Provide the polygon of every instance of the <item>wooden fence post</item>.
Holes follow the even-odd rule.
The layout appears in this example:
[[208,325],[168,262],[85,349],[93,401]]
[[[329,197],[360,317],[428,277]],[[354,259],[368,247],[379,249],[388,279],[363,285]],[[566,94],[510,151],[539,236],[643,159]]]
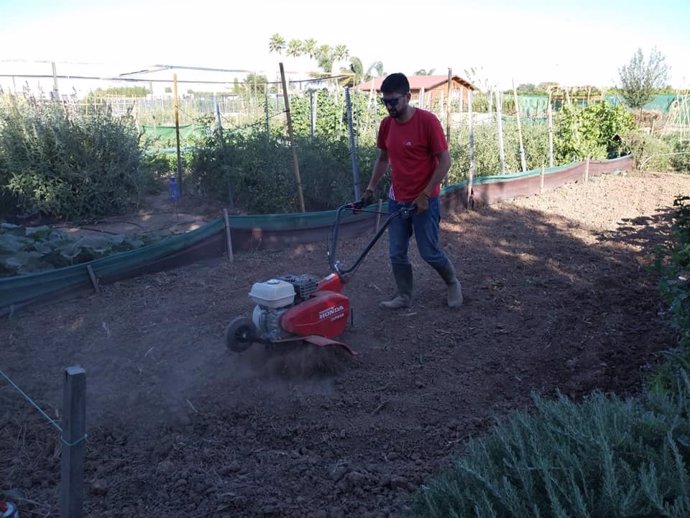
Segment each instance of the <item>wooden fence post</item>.
[[85,397],[86,381],[85,370],[77,365],[65,369],[65,375],[63,405],[62,448],[61,479],[60,518],[82,518],[83,514],[84,466],[86,430],[85,421]]
[[100,294],[101,293],[99,280],[98,279],[95,274],[95,273],[91,264],[87,264],[86,268],[92,284],[96,293]]
[[234,260],[232,244],[231,235],[231,231],[229,223],[229,218],[227,209],[223,209],[224,217],[225,228],[226,238],[226,244],[229,262],[233,262]]

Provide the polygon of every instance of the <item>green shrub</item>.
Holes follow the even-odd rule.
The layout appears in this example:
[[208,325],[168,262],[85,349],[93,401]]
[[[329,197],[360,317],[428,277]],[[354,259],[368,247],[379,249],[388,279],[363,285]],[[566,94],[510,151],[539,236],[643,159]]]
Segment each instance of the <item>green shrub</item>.
[[[349,124],[345,94],[341,92],[334,96],[326,91],[318,91],[311,94],[294,95],[290,97],[292,123],[295,136],[300,137],[307,137],[312,135],[312,125],[314,136],[330,141],[349,140]],[[375,145],[375,137],[379,122],[386,114],[385,109],[375,96],[372,100],[366,92],[350,91],[350,98],[353,132],[359,145]],[[285,128],[281,128],[282,133],[286,134]]]
[[42,213],[54,217],[71,220],[87,220],[119,212],[135,204],[140,194],[149,184],[150,179],[142,165],[142,152],[139,147],[137,131],[131,118],[114,118],[107,107],[89,106],[81,113],[66,105],[7,97],[0,101],[0,179],[3,189],[15,196],[18,204],[17,210]]
[[[493,121],[476,124],[474,128],[474,136],[476,171],[478,176],[484,176],[497,175],[501,173],[500,160],[500,151],[498,137],[498,125]],[[548,126],[539,122],[535,122],[522,125],[523,140],[527,169],[536,169],[549,164],[548,151]],[[467,126],[458,127],[451,135],[450,150],[453,163],[449,177],[449,183],[457,183],[466,179],[470,164],[469,149],[469,130]],[[505,118],[502,125],[504,146],[506,173],[515,173],[521,171],[520,146],[516,119]]]
[[639,130],[635,130],[626,133],[622,136],[624,144],[630,151],[636,164],[636,168],[642,171],[667,171],[671,170],[671,146],[664,140]]
[[[294,175],[292,153],[289,143],[284,136],[277,134],[268,137],[249,131],[214,132],[196,146],[190,155],[191,179],[199,191],[244,212],[251,213],[283,213],[300,211],[296,179]],[[331,140],[317,136],[313,138],[301,136],[296,138],[297,153],[300,176],[306,211],[314,211],[332,209],[353,199],[354,195],[352,165],[349,143],[345,140]],[[358,164],[360,172],[360,187],[368,181],[375,156],[374,151],[370,148],[358,151]]]
[[621,106],[613,106],[605,101],[582,108],[576,105],[566,104],[557,114],[555,118],[555,153],[557,162],[561,164],[588,159],[605,159],[612,156],[618,156],[626,152],[622,139],[622,135],[628,133],[635,125],[633,115]]
[[673,154],[671,157],[671,166],[674,171],[684,173],[690,173],[690,141],[686,140],[682,140],[676,137],[672,137],[671,142],[671,146]]
[[671,396],[657,397],[646,404],[595,393],[578,405],[563,396],[552,402],[535,396],[536,413],[532,415],[520,411],[498,425],[489,436],[469,442],[467,454],[457,459],[451,469],[420,488],[416,494],[410,517],[503,517],[507,518],[562,517],[650,517],[654,516],[685,517],[690,514],[690,481],[688,467],[690,460],[690,382],[685,375],[682,387]]

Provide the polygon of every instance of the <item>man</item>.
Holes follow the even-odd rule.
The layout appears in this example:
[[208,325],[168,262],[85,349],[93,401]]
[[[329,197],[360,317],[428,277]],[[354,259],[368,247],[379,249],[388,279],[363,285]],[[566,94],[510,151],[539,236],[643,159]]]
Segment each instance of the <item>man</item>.
[[391,166],[391,185],[388,195],[388,211],[393,213],[404,207],[417,206],[410,219],[397,218],[392,221],[388,229],[390,259],[397,292],[392,299],[379,303],[382,308],[393,309],[409,307],[412,301],[413,281],[413,271],[408,255],[410,237],[414,232],[420,256],[438,272],[447,285],[447,302],[449,307],[454,308],[461,306],[463,301],[461,286],[452,263],[439,247],[440,206],[439,202],[440,184],[450,169],[451,163],[447,142],[438,118],[430,112],[409,105],[411,96],[409,82],[403,73],[395,73],[387,76],[381,85],[382,101],[389,114],[380,124],[377,140],[378,155],[373,168],[372,176],[362,198],[363,205],[371,204],[376,184]]

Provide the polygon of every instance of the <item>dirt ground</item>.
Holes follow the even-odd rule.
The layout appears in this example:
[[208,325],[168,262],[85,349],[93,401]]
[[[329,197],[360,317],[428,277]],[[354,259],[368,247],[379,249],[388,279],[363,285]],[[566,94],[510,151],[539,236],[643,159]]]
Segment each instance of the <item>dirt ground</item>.
[[[413,250],[416,301],[412,309],[390,312],[378,308],[377,303],[393,290],[384,238],[372,251],[345,289],[354,309],[353,324],[341,339],[361,354],[353,358],[337,348],[287,347],[271,352],[258,344],[239,355],[226,350],[223,330],[234,316],[251,316],[252,304],[247,294],[253,282],[285,274],[327,275],[326,242],[279,251],[236,254],[233,264],[221,259],[106,285],[101,294],[90,293],[26,308],[0,321],[1,369],[54,419],[61,415],[64,368],[80,364],[87,372],[87,437],[84,506],[88,517],[402,517],[416,488],[452,461],[467,439],[481,435],[510,410],[529,408],[533,392],[549,397],[560,391],[577,399],[596,389],[630,396],[639,390],[642,376],[673,343],[673,335],[660,320],[656,274],[648,268],[653,248],[667,237],[673,197],[690,193],[690,176],[645,173],[609,175],[535,196],[444,217],[442,228],[443,247],[457,266],[467,301],[458,311],[445,307],[443,283]],[[59,431],[0,377],[0,497],[19,503],[22,518],[58,516],[60,465]],[[366,246],[369,235],[341,243],[341,259],[347,264]]]

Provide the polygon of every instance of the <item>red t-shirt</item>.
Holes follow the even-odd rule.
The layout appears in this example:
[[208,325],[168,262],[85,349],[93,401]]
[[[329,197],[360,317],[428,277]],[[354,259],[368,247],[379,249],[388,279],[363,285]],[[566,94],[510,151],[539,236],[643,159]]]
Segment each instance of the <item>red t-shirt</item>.
[[[382,120],[377,138],[377,147],[387,151],[392,173],[392,180],[389,195],[392,199],[402,202],[409,202],[414,201],[428,184],[438,163],[437,155],[449,148],[440,122],[434,114],[428,111],[417,108],[411,118],[402,124],[389,116]],[[436,186],[431,196],[437,196],[440,191],[440,186]]]

